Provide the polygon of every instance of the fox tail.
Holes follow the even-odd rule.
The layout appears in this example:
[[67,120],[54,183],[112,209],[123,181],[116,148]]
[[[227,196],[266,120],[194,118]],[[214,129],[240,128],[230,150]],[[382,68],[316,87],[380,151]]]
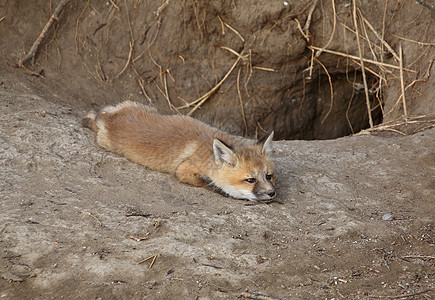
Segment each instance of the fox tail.
[[82,119],[82,123],[81,121],[83,127],[88,128],[95,132],[98,132],[98,128],[99,129],[96,123],[96,120],[98,116],[100,109],[95,109],[91,111]]

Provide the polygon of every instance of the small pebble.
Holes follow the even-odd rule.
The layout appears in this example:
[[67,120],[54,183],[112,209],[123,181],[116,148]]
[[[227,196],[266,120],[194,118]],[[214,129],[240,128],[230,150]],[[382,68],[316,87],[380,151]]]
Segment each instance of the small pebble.
[[382,218],[383,221],[390,221],[394,220],[394,216],[388,213],[387,213],[383,215]]

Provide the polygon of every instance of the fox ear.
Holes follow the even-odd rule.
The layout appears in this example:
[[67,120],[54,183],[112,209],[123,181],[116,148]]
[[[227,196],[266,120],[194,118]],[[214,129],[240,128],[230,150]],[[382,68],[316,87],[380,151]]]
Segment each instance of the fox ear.
[[271,142],[272,142],[274,134],[274,132],[275,131],[271,130],[263,137],[257,141],[257,144],[261,145],[262,143],[262,153],[267,156],[268,155],[272,152]]
[[234,165],[235,163],[235,155],[232,149],[230,148],[221,141],[218,139],[214,139],[213,144],[213,151],[215,159],[216,164],[219,164],[223,162],[228,164],[230,165]]

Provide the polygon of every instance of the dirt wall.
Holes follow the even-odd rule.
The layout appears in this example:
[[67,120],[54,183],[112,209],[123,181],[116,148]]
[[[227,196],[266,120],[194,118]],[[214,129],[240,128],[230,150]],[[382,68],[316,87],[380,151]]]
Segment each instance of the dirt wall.
[[[431,43],[435,35],[433,23],[434,14],[423,6],[411,1],[390,2],[378,0],[365,5],[357,1],[355,13],[359,35],[355,33],[354,6],[348,1],[295,1],[291,2],[213,1],[200,2],[192,1],[131,1],[107,2],[91,1],[71,1],[65,7],[58,22],[38,52],[35,65],[27,66],[34,72],[43,74],[46,80],[33,78],[37,86],[46,86],[64,91],[72,97],[63,100],[71,106],[90,108],[90,104],[116,103],[127,98],[153,104],[163,111],[193,115],[237,133],[253,136],[259,132],[275,129],[277,139],[317,139],[332,138],[356,132],[369,126],[365,86],[367,86],[373,124],[403,120],[405,102],[408,116],[432,116],[435,110],[433,98],[433,67],[434,47]],[[42,1],[23,2],[5,0],[1,5],[3,19],[0,25],[0,33],[6,43],[2,50],[3,68],[8,71],[28,50],[42,29],[57,3]],[[366,84],[362,78],[359,47],[365,60]],[[400,49],[402,49],[402,65],[404,72],[400,73]],[[406,101],[401,100],[403,82]]]

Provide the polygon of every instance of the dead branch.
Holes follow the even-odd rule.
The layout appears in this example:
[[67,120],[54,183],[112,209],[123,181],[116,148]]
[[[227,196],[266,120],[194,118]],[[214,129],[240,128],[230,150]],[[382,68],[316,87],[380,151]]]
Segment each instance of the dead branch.
[[297,27],[300,32],[307,42],[310,42],[309,36],[304,32],[298,19],[296,18],[294,19],[297,24]]
[[194,105],[195,105],[192,110],[188,113],[189,116],[199,108],[203,103],[207,101],[208,98],[218,90],[228,77],[241,59],[246,59],[246,56],[243,55],[243,52],[241,53],[240,54],[229,48],[225,47],[220,47],[223,49],[229,51],[239,57],[237,59],[233,64],[230,69],[220,81],[217,85],[216,85],[209,91],[205,94],[199,98],[185,105],[176,108],[179,109],[188,108]]
[[78,32],[79,28],[80,20],[84,14],[87,9],[88,9],[90,4],[90,0],[88,0],[85,6],[85,7],[81,13],[78,17],[76,21],[75,39],[76,47],[76,54],[79,54],[80,50],[80,45],[78,37]]
[[412,116],[408,116],[408,119],[404,121],[400,121],[394,120],[376,126],[372,128],[365,129],[355,134],[355,136],[371,134],[369,133],[373,132],[382,131],[386,130],[401,134],[402,135],[407,135],[393,127],[399,127],[413,124],[418,125],[426,125],[427,128],[431,128],[435,126],[435,121],[434,114],[430,114],[428,115]]
[[133,50],[134,47],[133,42],[129,42],[130,49],[129,51],[128,58],[125,65],[118,75],[117,74],[113,80],[115,80],[121,76],[126,70],[130,64],[132,60]]
[[145,236],[141,237],[138,238],[131,235],[128,236],[128,238],[129,238],[137,242],[138,242],[148,239],[149,232],[147,232],[147,234]]
[[265,71],[270,72],[276,72],[276,70],[272,68],[263,67],[259,66],[252,66],[252,69]]
[[375,35],[377,38],[388,50],[395,58],[397,60],[399,60],[399,57],[392,47],[384,40],[374,28],[368,20],[364,17],[359,9],[358,10],[363,21]]
[[221,86],[231,73],[234,69],[240,60],[242,58],[239,56],[230,69],[227,73],[217,85],[208,92],[198,99],[194,101],[191,103],[189,104],[191,105],[198,102],[195,106],[188,114],[189,116],[199,108],[214,92],[218,90],[220,86]]
[[53,25],[55,21],[58,21],[58,18],[61,12],[64,7],[70,0],[61,0],[56,8],[54,12],[38,37],[27,54],[19,61],[18,66],[21,67],[25,64],[30,60],[34,60],[37,52],[40,45],[47,35],[49,31]]
[[320,62],[317,58],[313,57],[316,62],[319,63],[324,70],[328,78],[329,83],[330,87],[330,107],[327,113],[323,119],[322,118],[321,124],[323,124],[327,117],[328,117],[332,110],[333,104],[333,98],[334,92],[333,90],[332,79],[327,69],[324,65],[324,64]]
[[225,26],[235,33],[241,40],[243,42],[245,42],[245,40],[242,36],[237,30],[227,23],[222,20],[220,16],[218,16],[219,21],[221,22],[223,34],[225,34],[224,29],[223,25],[224,26]]
[[101,226],[102,228],[102,223],[97,217],[92,214],[93,213],[88,212],[87,215],[91,216],[93,218],[98,222],[100,228]]
[[308,39],[309,41],[310,34],[309,30],[311,23],[313,13],[317,5],[318,1],[319,0],[314,0],[309,10],[306,22],[304,27],[303,30],[305,34],[304,34]]
[[419,45],[426,46],[435,46],[435,43],[428,43],[417,41],[403,37],[393,34],[393,36],[399,39],[410,42],[415,43]]
[[428,9],[433,13],[435,13],[435,8],[432,6],[423,1],[419,0],[416,0],[417,3]]
[[115,4],[113,0],[109,0],[113,7],[115,7],[116,10],[120,11],[120,8]]
[[333,26],[331,34],[329,39],[325,46],[322,48],[327,48],[332,41],[335,33],[336,27],[336,21],[337,17],[335,5],[335,0],[332,0],[332,4],[333,16]]
[[400,67],[400,81],[401,85],[402,99],[404,115],[405,121],[408,117],[407,108],[405,96],[405,89],[403,73],[403,52],[401,43],[399,43],[399,55],[400,61],[399,59]]
[[358,49],[361,66],[361,71],[364,84],[364,87],[366,99],[367,110],[369,121],[370,128],[373,128],[373,121],[371,113],[370,101],[367,83],[363,57],[362,52],[359,36],[358,24],[357,19],[357,12],[356,3],[357,2],[353,1],[353,18],[355,27],[357,43],[358,45]]
[[240,90],[240,85],[239,83],[240,79],[241,67],[239,67],[239,69],[237,79],[237,88],[240,104],[242,115],[243,120],[245,128],[245,135],[247,135],[248,131],[247,123],[245,114],[243,102]]
[[[318,50],[319,51],[344,57],[345,57],[357,60],[361,60],[361,59],[365,62],[379,66],[382,66],[394,69],[396,69],[400,70],[400,67],[398,66],[386,63],[379,62],[362,57],[362,58],[352,55],[332,50],[318,47],[314,46],[308,46],[308,49]],[[417,73],[417,71],[411,69],[403,68],[403,72],[404,71],[412,73]]]
[[147,267],[150,269],[151,269],[157,257],[157,254],[155,254],[151,256],[142,260],[139,262],[137,263],[140,264],[144,263],[144,262],[149,260],[152,259],[152,260],[149,266]]

